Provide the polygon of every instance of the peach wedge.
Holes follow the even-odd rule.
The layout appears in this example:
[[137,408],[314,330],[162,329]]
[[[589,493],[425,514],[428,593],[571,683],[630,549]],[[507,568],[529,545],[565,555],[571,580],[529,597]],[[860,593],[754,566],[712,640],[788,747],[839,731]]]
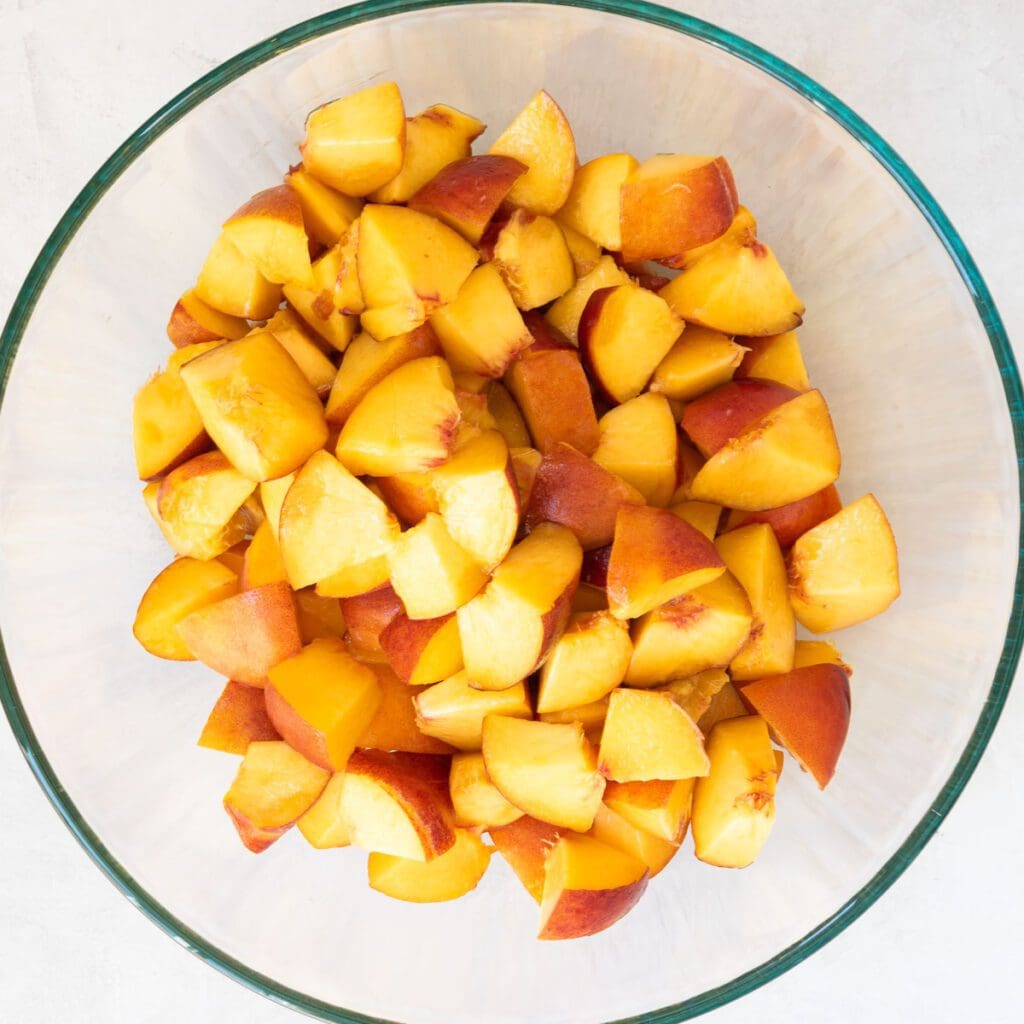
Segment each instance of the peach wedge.
[[229,680],[213,708],[196,743],[201,747],[226,753],[244,756],[250,744],[254,742],[281,740],[280,736],[267,715],[264,694],[260,689]]
[[398,677],[411,686],[424,686],[439,682],[462,669],[462,654],[457,621],[453,613],[429,619],[413,619],[401,610],[379,634],[379,645]]
[[668,843],[679,844],[683,840],[690,818],[695,779],[657,780],[620,783],[610,781],[605,788],[604,803],[622,818],[636,827]]
[[422,733],[417,723],[414,699],[426,688],[405,683],[385,664],[374,664],[369,666],[376,678],[380,694],[380,700],[377,710],[369,724],[360,735],[356,744],[358,748],[424,754],[453,754],[453,748],[448,744]]
[[295,193],[286,183],[258,192],[233,214],[223,225],[224,234],[259,271],[269,281],[281,284],[294,283],[301,287],[310,288],[314,286],[308,240],[304,226],[301,206]]
[[523,812],[507,801],[490,779],[481,752],[465,752],[453,755],[449,783],[456,824],[466,827],[496,828],[510,824],[523,816]]
[[368,859],[368,876],[370,888],[395,899],[417,903],[434,903],[458,899],[474,889],[486,872],[493,849],[484,844],[475,832],[464,828],[456,828],[454,844],[445,853],[425,862],[372,851]]
[[617,252],[623,248],[621,217],[622,206],[621,191],[623,183],[637,168],[637,161],[629,153],[605,154],[577,168],[569,195],[559,213],[560,221],[587,237],[605,249]]

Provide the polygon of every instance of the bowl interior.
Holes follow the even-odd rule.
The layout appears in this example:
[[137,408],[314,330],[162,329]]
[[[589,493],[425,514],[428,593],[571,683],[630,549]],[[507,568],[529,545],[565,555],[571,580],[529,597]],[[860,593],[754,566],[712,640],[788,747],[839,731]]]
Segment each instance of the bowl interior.
[[[996,360],[969,293],[932,228],[882,166],[824,111],[760,70],[703,41],[623,17],[577,8],[495,4],[425,10],[358,24],[308,41],[247,72],[188,113],[144,151],[110,187],[62,255],[28,325],[9,379],[0,422],[0,621],[13,677],[30,723],[67,796],[125,872],[169,913],[228,958],[312,1000],[369,1016],[433,1024],[607,1021],[690,1000],[773,958],[839,910],[881,869],[924,815],[956,765],[986,700],[1001,652],[1017,564],[1017,479],[1011,427]],[[170,556],[140,502],[131,454],[130,413],[133,391],[168,355],[162,326],[177,295],[190,284],[222,219],[249,194],[276,181],[295,155],[307,110],[323,101],[387,77],[399,81],[411,111],[442,100],[488,120],[487,142],[541,85],[557,97],[573,123],[582,160],[606,151],[726,153],[742,194],[809,308],[800,337],[812,378],[829,399],[845,457],[840,489],[846,501],[872,489],[889,512],[900,545],[904,595],[888,615],[835,638],[855,670],[853,728],[835,781],[824,795],[789,761],[780,785],[777,828],[762,858],[746,872],[721,871],[699,864],[687,848],[654,883],[637,910],[604,935],[569,944],[535,942],[536,908],[498,859],[478,891],[456,903],[422,907],[391,902],[366,887],[364,856],[353,849],[316,854],[294,835],[257,859],[242,851],[219,804],[236,760],[196,748],[195,740],[222,682],[200,666],[158,662],[136,646],[129,631],[139,594]]]

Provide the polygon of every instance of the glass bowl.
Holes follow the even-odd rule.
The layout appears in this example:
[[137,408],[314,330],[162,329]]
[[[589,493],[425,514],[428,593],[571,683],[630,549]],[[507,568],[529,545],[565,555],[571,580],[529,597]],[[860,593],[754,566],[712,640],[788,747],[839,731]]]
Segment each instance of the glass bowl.
[[[201,79],[142,126],[88,183],[44,246],[8,320],[0,351],[0,617],[4,648],[0,692],[14,730],[46,794],[97,864],[158,925],[213,966],[280,1002],[334,1021],[385,1019],[429,1024],[680,1020],[701,1013],[762,984],[813,952],[866,909],[919,852],[970,777],[1005,701],[1021,643],[1018,524],[1021,388],[1005,334],[977,268],[943,213],[898,155],[840,101],[770,54],[710,25],[641,2],[595,2],[577,5],[368,2],[304,23],[247,51]],[[497,130],[543,85],[570,115],[583,159],[609,150],[727,153],[741,190],[809,308],[800,336],[812,377],[829,398],[845,454],[841,490],[847,501],[873,489],[887,508],[900,544],[904,595],[887,615],[837,637],[855,671],[853,727],[835,781],[824,795],[791,762],[780,783],[777,829],[759,862],[741,873],[705,867],[684,850],[625,921],[598,937],[569,943],[535,942],[536,908],[499,861],[476,892],[455,903],[424,907],[393,902],[369,890],[358,851],[314,852],[295,838],[256,858],[241,849],[219,804],[236,761],[194,745],[221,682],[201,666],[159,662],[137,647],[129,631],[139,594],[169,555],[141,504],[130,449],[132,393],[169,352],[162,326],[176,297],[192,280],[221,220],[249,194],[278,180],[294,156],[308,109],[385,77],[399,80],[411,110],[440,100],[480,114]]]

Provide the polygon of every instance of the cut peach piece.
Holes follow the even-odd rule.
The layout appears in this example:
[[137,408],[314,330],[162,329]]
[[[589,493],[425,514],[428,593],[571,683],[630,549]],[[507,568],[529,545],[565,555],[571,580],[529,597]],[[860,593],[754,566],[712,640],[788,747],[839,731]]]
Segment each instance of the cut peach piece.
[[173,660],[192,660],[193,656],[177,632],[176,626],[183,619],[198,609],[218,602],[237,593],[239,586],[237,575],[218,561],[202,561],[186,557],[175,560],[162,570],[150,584],[140,601],[133,626],[133,635],[148,652],[158,657]]
[[710,775],[697,780],[694,793],[691,827],[697,859],[716,866],[739,868],[749,866],[757,857],[768,837],[775,819],[775,792],[778,769],[766,724],[758,715],[720,721],[711,731],[706,743],[711,765]]
[[280,740],[280,736],[267,715],[263,692],[257,688],[229,680],[210,714],[198,740],[198,746],[230,754],[245,755],[250,743]]
[[640,394],[658,365],[670,350],[685,326],[658,295],[631,283],[597,290],[590,297],[579,321],[579,342],[583,362],[591,377],[610,402],[621,403]]
[[679,847],[676,843],[669,842],[637,827],[603,803],[597,813],[593,826],[588,835],[592,838],[616,849],[640,861],[647,867],[650,877],[657,875],[671,860],[678,853]]
[[745,349],[726,334],[693,324],[685,330],[656,368],[650,382],[650,390],[677,401],[690,401],[731,380],[741,367]]
[[675,679],[686,678],[708,669],[727,665],[743,647],[751,630],[752,618],[750,603],[744,590],[730,573],[724,573],[714,581],[658,606],[638,619],[633,628],[634,653],[624,679],[632,686],[652,686]]
[[657,691],[618,689],[610,695],[609,708],[603,729],[599,754],[599,768],[606,778],[619,782],[684,779],[707,775],[709,765],[701,733],[691,718],[669,694]]
[[386,555],[380,555],[352,565],[348,565],[317,583],[315,589],[319,596],[331,598],[349,598],[367,593],[386,585],[388,581],[388,560]]
[[715,580],[725,571],[724,563],[707,538],[693,527],[666,510],[643,506],[623,505],[618,511],[607,573],[607,588],[610,611],[618,618],[635,618],[663,603]]
[[524,540],[517,545],[497,569],[485,589],[457,611],[464,660],[468,674],[478,688],[499,690],[510,686],[534,672],[544,661],[565,626],[579,579],[582,557],[581,546],[570,531],[554,523],[542,523]]
[[867,494],[801,536],[790,551],[788,563],[789,595],[797,620],[806,628],[817,634],[854,625],[881,613],[900,595],[897,547],[890,525],[875,495]]
[[307,811],[297,820],[296,825],[299,831],[311,846],[316,849],[331,849],[349,846],[350,842],[348,827],[341,815],[341,799],[344,782],[344,773],[337,773],[331,777],[321,794]]
[[247,512],[244,505],[219,529],[211,530],[207,524],[196,528],[180,530],[160,516],[158,499],[161,481],[152,481],[146,485],[142,493],[144,503],[167,542],[178,555],[203,560],[218,558],[243,541],[250,528]]
[[689,823],[695,778],[677,780],[657,780],[620,783],[610,781],[606,787],[604,801],[609,808],[635,827],[666,842],[676,844],[681,843]]
[[474,678],[465,671],[461,671],[447,679],[419,693],[415,700],[417,722],[422,732],[464,751],[475,751],[481,749],[483,722],[488,715],[495,715],[528,719],[533,717],[525,684],[519,682],[502,690],[484,690],[476,687]]
[[771,527],[781,548],[786,549],[792,546],[801,535],[840,511],[842,505],[835,485],[831,485],[805,498],[774,509],[768,509],[757,512],[731,511],[725,522],[724,533],[752,523],[764,523]]
[[242,540],[221,554],[216,557],[216,561],[226,567],[237,576],[240,577],[244,564],[244,558],[248,545],[248,541]]
[[280,514],[286,494],[294,480],[295,474],[291,473],[279,478],[262,482],[259,486],[259,495],[266,519],[277,540],[279,536]]
[[269,522],[265,520],[257,529],[245,553],[240,580],[243,589],[252,589],[268,583],[287,582],[288,578],[278,545]]
[[621,683],[632,655],[632,646],[626,624],[614,618],[607,611],[573,615],[541,670],[537,707],[538,712],[559,711],[598,701]]
[[421,686],[438,682],[458,672],[463,666],[461,646],[457,622],[453,613],[430,619],[412,619],[404,612],[399,612],[379,635],[380,646],[397,675],[407,684]]
[[609,700],[608,695],[596,701],[563,710],[543,712],[538,715],[538,719],[545,722],[556,724],[569,724],[578,723],[583,727],[588,739],[596,745],[600,743],[600,738],[607,712]]
[[493,261],[500,273],[516,306],[524,310],[532,310],[557,298],[570,289],[575,282],[575,268],[562,231],[554,220],[518,208],[499,231],[493,246]]
[[705,461],[703,457],[681,432],[678,438],[677,487],[669,505],[674,506],[685,501],[693,501],[692,483]]
[[627,153],[603,155],[577,168],[569,195],[559,213],[559,219],[606,249],[616,251],[622,250],[621,207],[621,188],[624,182],[638,167],[637,160]]
[[338,600],[322,597],[310,589],[294,592],[298,622],[303,643],[307,644],[316,639],[337,637],[342,639],[347,631]]
[[182,554],[193,554],[195,545],[202,545],[206,539],[221,534],[255,488],[255,483],[237,471],[222,453],[214,451],[196,457],[181,465],[164,477],[157,492],[157,509],[162,523],[180,543],[172,545]]
[[748,350],[736,372],[737,379],[748,378],[759,378],[777,381],[798,391],[804,391],[810,389],[810,382],[799,345],[796,330],[762,337],[738,338],[736,342]]
[[740,244],[727,240],[709,250],[708,254],[686,269],[659,293],[677,315],[688,321],[732,335],[764,336],[783,333],[800,326],[805,307],[794,291],[771,249],[766,245],[752,239]]
[[467,829],[457,828],[455,832],[455,842],[448,851],[425,863],[381,853],[371,853],[368,859],[368,875],[370,888],[393,898],[414,903],[434,903],[458,899],[474,889],[483,876],[489,864],[492,848],[485,845],[476,833]]
[[274,583],[236,594],[193,611],[179,622],[177,628],[180,636],[191,655],[222,675],[240,682],[263,687],[270,668],[298,653],[301,643],[292,594],[287,584]]
[[815,665],[749,682],[740,687],[740,693],[757,714],[763,718],[774,736],[813,777],[821,789],[825,788],[833,776],[849,727],[851,701],[848,675],[838,665]]
[[749,707],[743,700],[735,686],[729,681],[724,684],[713,697],[707,708],[702,714],[698,722],[698,726],[707,737],[718,722],[749,715]]
[[523,816],[523,812],[507,801],[490,779],[481,753],[467,752],[455,755],[452,760],[449,784],[455,815],[456,824],[465,827],[478,827],[493,828],[507,825]]
[[304,166],[309,173],[327,185],[349,196],[365,196],[394,178],[402,168],[405,148],[406,121],[401,94],[395,82],[383,82],[333,101],[314,110],[306,121],[306,139],[300,146]]
[[310,238],[327,247],[332,247],[338,243],[358,216],[362,206],[359,200],[344,194],[322,183],[300,164],[290,169],[284,180],[294,192],[300,205],[304,227]]
[[527,166],[527,173],[516,180],[507,196],[510,204],[538,214],[554,214],[565,202],[571,188],[576,168],[576,151],[574,137],[567,118],[558,105],[546,91],[536,93],[489,149],[489,153],[511,157]]
[[692,248],[674,257],[670,257],[659,260],[663,265],[682,270],[688,269],[714,249],[727,243],[744,244],[756,240],[757,230],[756,219],[746,207],[738,205],[731,223],[725,233],[718,238],[703,245]]
[[590,828],[601,802],[605,781],[597,769],[596,754],[578,723],[561,725],[531,721],[490,714],[483,723],[482,750],[488,774],[507,800],[531,816],[558,826],[582,832]]
[[224,235],[235,245],[245,258],[253,262],[262,276],[274,283],[283,284],[294,283],[306,289],[314,286],[309,249],[309,243],[304,226],[302,210],[296,193],[284,183],[257,193],[237,210],[223,225]]
[[[317,276],[318,285],[321,289],[330,293],[335,310],[342,314],[350,315],[361,314],[365,309],[365,302],[358,272],[358,257],[361,220],[357,218],[352,224],[333,252],[337,254],[332,263],[322,260],[326,265],[322,274]],[[335,270],[333,282],[328,274]]]
[[263,329],[269,331],[296,363],[321,398],[325,397],[331,389],[337,369],[322,348],[322,340],[314,340],[301,319],[293,310],[286,308],[278,311],[267,323]]
[[280,511],[279,544],[292,586],[297,589],[329,579],[346,569],[363,565],[382,559],[386,579],[386,556],[399,532],[398,524],[382,501],[326,451],[318,451],[302,467],[288,491]]
[[342,428],[336,448],[336,457],[352,474],[385,476],[408,472],[422,472],[445,462],[450,455],[461,414],[455,397],[451,371],[442,357],[431,356],[404,363],[369,390],[349,416]]
[[362,316],[362,327],[381,340],[409,332],[422,324],[440,308],[453,300],[477,263],[478,253],[460,235],[433,218],[406,208],[371,204],[364,208],[359,221],[358,256],[358,274],[366,309]]
[[166,328],[169,339],[176,348],[223,339],[233,340],[243,336],[250,330],[245,318],[225,314],[204,302],[191,288],[183,294],[173,308]]
[[414,699],[425,688],[407,685],[387,665],[375,664],[369,667],[376,676],[380,694],[380,702],[372,720],[356,741],[359,748],[430,754],[452,754],[454,749],[449,745],[422,733],[417,725]]
[[235,468],[255,482],[286,475],[301,466],[327,440],[327,427],[318,395],[293,360],[269,332],[261,332],[220,346],[187,363],[180,372],[207,431]]
[[134,453],[139,480],[150,480],[164,474],[206,450],[211,443],[203,425],[203,421],[179,375],[171,372],[158,372],[136,392],[133,405],[132,424]]
[[721,156],[673,155],[656,155],[638,166],[625,179],[621,188],[621,251],[626,262],[670,258],[719,238],[729,229],[738,205],[735,183],[728,162]]
[[505,439],[511,451],[531,447],[531,438],[518,405],[504,385],[497,381],[492,381],[486,392],[487,408],[497,428]]
[[201,269],[193,291],[198,299],[213,309],[233,317],[260,320],[271,317],[283,298],[281,286],[269,281],[262,275],[254,262],[246,258],[230,238],[223,231],[212,245]]
[[[455,398],[461,413],[460,432],[465,428],[481,432],[488,430],[497,429],[497,425],[488,407],[486,394],[482,391],[473,391],[460,388],[456,381]],[[460,375],[463,382],[468,383],[464,375]]]
[[594,461],[636,488],[648,504],[662,507],[668,504],[676,489],[678,447],[676,424],[667,400],[659,395],[648,393],[637,396],[610,410],[599,420],[600,442],[592,457]]
[[670,693],[691,718],[700,725],[700,720],[711,704],[715,697],[729,681],[729,674],[723,669],[712,667],[687,678],[675,679],[658,688],[664,692]]
[[579,938],[603,931],[618,921],[636,905],[646,888],[650,873],[646,864],[638,858],[589,836],[562,835],[547,858],[541,908],[541,920],[538,938],[548,940]]
[[236,776],[222,802],[244,845],[253,853],[263,852],[286,832],[320,795],[329,779],[329,773],[308,761],[281,740],[250,743]]
[[531,530],[546,522],[557,523],[571,530],[585,549],[592,550],[608,544],[614,535],[617,515],[622,507],[643,505],[643,495],[634,487],[566,444],[559,441],[546,452],[538,469],[526,511],[525,526]]
[[852,667],[844,661],[839,651],[831,641],[804,641],[798,640],[795,646],[793,667],[795,669],[824,664],[835,665],[843,669],[847,676],[852,676],[853,672]]
[[361,656],[381,650],[380,637],[389,624],[403,612],[403,604],[389,582],[381,587],[341,599],[339,605],[347,627],[348,638],[355,652]]
[[713,541],[717,533],[722,511],[722,507],[716,504],[696,501],[685,501],[672,505],[669,510],[675,515],[696,528],[709,539]]
[[539,905],[543,894],[546,859],[559,839],[560,831],[555,825],[524,815],[512,823],[489,830],[490,837],[499,853],[506,861],[532,897]]
[[777,382],[755,379],[748,379],[727,383],[687,404],[681,422],[683,429],[704,456],[709,457],[721,450],[730,440],[743,434],[765,415],[797,396],[799,392]]
[[[380,495],[404,526],[414,526],[423,520],[427,514],[439,512],[439,506],[433,486],[433,477],[435,470],[427,473],[411,474],[399,474],[391,477],[377,478],[373,483]],[[460,426],[460,438],[468,425],[463,422]],[[457,437],[456,446],[459,442]]]
[[547,321],[564,335],[573,345],[577,344],[581,318],[593,294],[602,289],[628,285],[632,283],[628,274],[620,268],[612,257],[607,255],[602,257],[589,274],[578,279],[571,289],[554,302],[546,314]]
[[743,433],[731,440],[703,465],[689,486],[693,499],[716,502],[742,511],[759,511],[795,502],[825,488],[838,478],[841,462],[839,449],[829,411],[819,391],[812,390],[786,402],[759,419]]
[[521,508],[527,508],[531,499],[533,488],[542,459],[541,452],[529,447],[511,449],[510,453],[513,472],[517,483]]
[[[293,310],[324,344],[343,353],[356,333],[358,318],[352,314],[362,309],[361,295],[356,288],[359,301],[355,303],[355,309],[350,309],[339,300],[338,293],[344,281],[350,287],[353,280],[358,284],[353,269],[346,269],[346,254],[348,241],[325,251],[312,265],[314,288],[305,288],[293,283],[284,286],[284,295]],[[352,225],[346,240],[354,235],[358,222]]]
[[593,241],[556,217],[556,221],[562,230],[570,256],[572,260],[576,277],[581,278],[590,273],[597,265],[603,255],[601,247]]

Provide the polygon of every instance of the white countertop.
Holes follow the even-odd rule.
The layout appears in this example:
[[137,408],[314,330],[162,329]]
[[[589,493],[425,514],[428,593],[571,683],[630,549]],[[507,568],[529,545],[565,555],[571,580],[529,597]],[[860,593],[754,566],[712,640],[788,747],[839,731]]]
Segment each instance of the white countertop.
[[[796,0],[694,0],[673,5],[744,35],[794,64],[844,99],[885,137],[919,174],[958,227],[986,277],[1012,336],[1024,341],[1024,227],[1020,194],[1024,177],[1024,77],[1018,52],[1024,36],[1024,7],[1010,0],[862,2],[855,0],[810,4]],[[1020,869],[1024,810],[1020,751],[1024,749],[1024,691],[1012,695],[990,748],[951,816],[907,873],[866,915],[810,960],[759,991],[704,1019],[715,1024],[790,1024],[794,1021],[1007,1024],[1021,1019],[1016,982],[1024,927],[1024,872]],[[0,173],[5,188],[0,206],[0,316],[6,311],[44,237],[96,167],[148,115],[201,74],[255,41],[334,5],[313,0],[247,0],[0,0],[0,92],[5,113]],[[112,888],[86,857],[45,800],[6,727],[0,727],[0,857],[5,883],[0,912],[0,1020],[21,1024],[81,1022],[290,1024],[300,1018],[219,975],[165,937]]]

